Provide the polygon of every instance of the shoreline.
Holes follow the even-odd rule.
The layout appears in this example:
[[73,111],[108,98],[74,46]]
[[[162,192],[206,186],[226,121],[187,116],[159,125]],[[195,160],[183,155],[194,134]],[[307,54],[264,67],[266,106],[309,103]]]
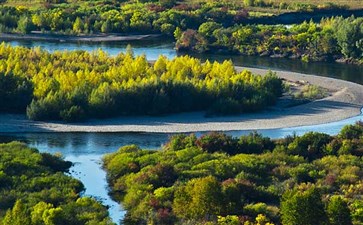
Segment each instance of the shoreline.
[[[148,133],[182,133],[193,132],[216,131],[260,130],[265,129],[274,129],[323,124],[342,120],[356,116],[361,114],[361,110],[363,106],[363,85],[337,79],[284,71],[275,71],[280,78],[292,81],[303,81],[313,85],[317,85],[330,90],[333,94],[331,96],[304,104],[286,108],[272,108],[261,112],[221,117],[204,117],[204,112],[195,112],[174,114],[165,116],[136,116],[120,117],[101,120],[99,119],[93,119],[86,122],[68,124],[61,122],[49,122],[31,121],[26,119],[25,115],[4,114],[0,114],[0,133],[29,132],[103,132]],[[269,70],[243,67],[236,67],[237,72],[247,68],[255,74],[264,74]]]
[[162,34],[144,34],[146,35],[139,34],[131,35],[109,34],[105,34],[83,35],[78,36],[74,35],[48,34],[40,33],[36,33],[26,34],[8,34],[2,33],[0,36],[0,41],[14,41],[18,40],[29,41],[39,41],[62,42],[87,42],[91,43],[100,42],[110,42],[127,41],[131,41],[150,40],[162,37]]

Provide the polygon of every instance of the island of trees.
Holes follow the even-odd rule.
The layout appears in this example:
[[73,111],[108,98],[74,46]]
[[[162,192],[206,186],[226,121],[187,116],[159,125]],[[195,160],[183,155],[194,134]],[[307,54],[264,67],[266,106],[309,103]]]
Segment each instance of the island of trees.
[[282,81],[271,72],[264,76],[254,75],[247,71],[237,73],[231,61],[220,63],[208,61],[204,63],[197,59],[187,56],[177,57],[171,60],[161,55],[155,63],[149,63],[144,56],[133,57],[131,50],[125,54],[121,53],[113,58],[101,50],[91,53],[84,51],[70,51],[50,53],[39,48],[30,49],[21,47],[12,47],[4,43],[0,47],[0,112],[26,112],[31,120],[53,120],[76,121],[89,118],[95,118],[125,115],[156,115],[190,111],[203,110],[210,114],[226,114],[257,111],[273,104],[282,93]]
[[272,140],[257,133],[235,138],[222,133],[209,133],[197,138],[194,134],[188,135],[181,134],[171,137],[160,151],[143,150],[134,145],[121,147],[117,152],[106,155],[103,160],[113,195],[120,200],[128,211],[124,224],[167,224],[270,225],[274,224],[293,225],[357,225],[363,223],[363,182],[363,123],[358,123],[343,128],[336,137],[321,133],[309,132],[301,136],[292,135],[282,139]]
[[227,52],[246,55],[254,55],[280,57],[298,58],[307,61],[325,61],[344,60],[342,61],[363,64],[363,17],[356,18],[352,17],[345,19],[341,17],[334,18],[322,19],[320,23],[306,22],[290,26],[278,25],[237,25],[226,27],[221,23],[213,22],[208,22],[201,24],[197,30],[189,29],[183,32],[177,29],[175,35],[177,40],[176,47],[180,50],[185,50],[201,52],[215,51]]
[[16,142],[5,144],[0,144],[0,225],[86,225],[111,225],[115,224],[109,219],[107,208],[97,201],[89,197],[80,197],[80,193],[84,190],[83,184],[79,181],[65,174],[73,163],[65,161],[59,156],[46,153],[39,153],[38,150],[27,147],[25,144]]

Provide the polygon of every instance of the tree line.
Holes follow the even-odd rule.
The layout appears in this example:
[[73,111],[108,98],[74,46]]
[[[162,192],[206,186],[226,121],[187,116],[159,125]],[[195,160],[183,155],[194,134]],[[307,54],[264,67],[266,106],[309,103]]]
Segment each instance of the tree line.
[[50,53],[39,48],[29,49],[21,47],[12,47],[3,43],[0,47],[0,90],[1,112],[26,112],[29,118],[35,120],[53,120],[76,121],[89,118],[98,118],[125,115],[156,115],[201,110],[205,111],[211,115],[220,115],[247,112],[252,112],[263,109],[273,104],[282,93],[282,82],[274,73],[270,72],[265,76],[255,75],[248,71],[237,73],[231,61],[226,61],[222,63],[207,61],[203,64],[200,60],[187,56],[177,57],[171,60],[161,55],[154,63],[149,63],[144,56],[134,57],[131,51],[112,57],[100,50],[92,53],[84,51],[58,52]]
[[0,225],[76,225],[89,224],[110,225],[114,224],[111,220],[108,214],[107,208],[97,201],[89,197],[80,197],[80,193],[85,190],[83,184],[79,181],[65,174],[73,163],[65,161],[58,155],[52,155],[48,153],[39,153],[38,150],[27,147],[25,144],[16,142],[5,144],[0,144]]
[[0,32],[4,32],[29,33],[33,30],[62,34],[71,34],[75,35],[80,34],[107,33],[162,33],[168,36],[172,36],[176,26],[186,30],[188,28],[195,29],[201,24],[210,20],[230,26],[234,23],[240,23],[248,17],[248,12],[238,5],[223,3],[185,4],[175,5],[175,0],[164,0],[159,2],[129,2],[121,4],[119,3],[83,1],[76,4],[61,4],[46,8],[31,9],[26,7],[0,6]]
[[[250,23],[249,19],[261,17],[272,17],[273,13],[267,13],[256,11],[251,7],[256,6],[271,9],[271,12],[278,10],[289,11],[310,11],[326,9],[339,9],[344,7],[331,3],[316,5],[312,4],[298,3],[275,3],[259,0],[229,1],[190,1],[186,2],[182,1],[178,2],[174,0],[161,0],[157,1],[153,0],[133,1],[77,1],[77,3],[60,0],[47,0],[44,6],[38,7],[31,7],[22,6],[22,2],[17,1],[16,6],[0,5],[0,32],[30,33],[32,30],[62,34],[72,34],[70,35],[101,33],[161,33],[172,37],[174,30],[178,27],[183,30],[190,29],[196,29],[203,23],[210,21],[222,24],[227,28],[236,24]],[[23,5],[27,5],[25,0]]]
[[311,21],[290,26],[276,25],[235,25],[230,27],[226,27],[219,23],[215,22],[207,22],[200,25],[198,29],[176,30],[175,35],[177,41],[176,45],[177,49],[201,52],[215,51],[230,52],[238,54],[296,58],[306,61],[332,61],[343,58],[348,61],[359,63],[363,63],[363,18],[356,18],[352,17],[344,19],[340,17],[321,19],[321,22],[317,24]]
[[337,136],[331,136],[323,133],[309,132],[301,136],[292,135],[278,140],[272,140],[257,133],[239,137],[232,137],[222,133],[210,133],[200,136],[180,134],[171,137],[161,150],[143,150],[134,145],[121,147],[117,152],[105,155],[103,159],[104,167],[107,172],[107,178],[114,196],[121,201],[127,212],[124,224],[169,224],[268,225],[276,224],[289,225],[357,225],[363,222],[362,182],[363,178],[363,124],[361,122],[343,128]]

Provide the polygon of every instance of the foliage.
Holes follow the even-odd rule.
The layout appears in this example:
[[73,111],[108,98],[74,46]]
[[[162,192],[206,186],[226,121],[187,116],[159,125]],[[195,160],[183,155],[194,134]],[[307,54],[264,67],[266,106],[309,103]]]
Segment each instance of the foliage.
[[329,224],[334,225],[352,225],[352,221],[350,213],[350,210],[346,201],[340,197],[338,196],[333,196],[328,203],[327,212],[330,219]]
[[[131,49],[127,54],[120,53],[117,57],[111,57],[101,50],[91,53],[84,51],[62,52],[49,53],[38,48],[30,49],[19,47],[11,47],[3,43],[0,47],[0,86],[4,88],[0,89],[0,99],[11,103],[0,106],[2,111],[17,111],[22,112],[27,105],[27,114],[30,119],[37,120],[54,120],[75,121],[95,117],[108,117],[124,115],[154,115],[201,110],[208,111],[213,114],[222,114],[249,112],[256,111],[273,104],[282,93],[282,82],[276,75],[270,72],[264,76],[254,75],[247,70],[237,74],[230,60],[222,63],[208,61],[204,63],[188,56],[182,56],[169,60],[162,55],[154,64],[150,64],[144,56],[133,57]],[[233,101],[234,105],[225,105],[225,111],[221,112],[214,105],[216,101]]]
[[281,206],[282,224],[287,225],[327,225],[327,217],[325,212],[323,203],[321,199],[321,195],[318,190],[314,187],[307,187],[307,190],[300,190],[296,189],[291,191],[287,191],[282,197]]
[[33,96],[33,86],[31,82],[25,77],[17,76],[13,75],[11,72],[7,74],[0,72],[0,111],[5,112],[24,112],[28,104],[30,103]]
[[312,100],[321,99],[328,96],[327,95],[326,90],[321,87],[315,85],[311,85],[309,84],[304,86],[300,92],[294,93],[294,96],[292,97],[299,99],[303,99]]
[[[120,148],[117,152],[106,155],[103,160],[109,183],[114,194],[119,195],[122,203],[128,211],[124,224],[146,223],[169,224],[242,224],[248,225],[287,224],[361,224],[363,204],[360,196],[362,196],[363,163],[359,149],[363,147],[362,122],[342,129],[342,134],[331,136],[320,133],[308,133],[300,137],[293,136],[273,141],[256,133],[236,138],[220,133],[205,134],[197,138],[195,135],[177,135],[172,137],[161,151],[142,150],[136,146],[127,146]],[[343,154],[338,150],[344,142],[356,143],[348,146],[348,152]],[[354,135],[344,136],[348,130],[354,131]]]
[[215,22],[206,22],[200,25],[198,30],[186,30],[177,37],[176,48],[180,50],[187,50],[203,52],[218,50],[246,55],[256,55],[285,57],[300,58],[304,61],[308,61],[333,60],[339,58],[351,59],[354,62],[361,61],[363,56],[362,27],[363,23],[363,19],[359,17],[357,18],[352,17],[345,19],[341,17],[335,17],[328,19],[322,19],[320,23],[306,22],[299,24],[295,24],[290,27],[279,25],[243,25],[237,24],[233,26],[225,27]]
[[108,216],[107,209],[97,201],[88,197],[80,197],[80,192],[85,190],[81,182],[64,174],[72,164],[56,156],[45,153],[39,153],[38,150],[29,148],[24,144],[16,142],[7,144],[0,144],[0,219],[2,225],[35,225],[58,224],[80,225],[81,224],[103,224],[101,225],[113,224]]

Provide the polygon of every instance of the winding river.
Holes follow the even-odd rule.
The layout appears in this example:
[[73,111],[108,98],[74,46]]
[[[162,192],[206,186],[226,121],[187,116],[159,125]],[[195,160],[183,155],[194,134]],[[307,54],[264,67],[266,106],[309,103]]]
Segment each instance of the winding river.
[[[113,221],[119,223],[125,215],[125,210],[115,202],[108,195],[108,190],[105,173],[101,168],[101,161],[102,155],[115,151],[121,146],[129,144],[136,144],[145,149],[158,149],[167,141],[171,134],[139,133],[19,133],[15,134],[9,133],[2,133],[0,136],[0,142],[6,142],[16,140],[25,142],[43,152],[48,152],[53,153],[58,152],[62,153],[66,160],[71,160],[74,164],[69,173],[83,182],[86,188],[84,195],[88,196],[92,196],[100,200],[109,207],[109,211]],[[332,77],[352,81],[358,83],[363,84],[363,80],[362,67],[351,65],[347,65],[327,63],[304,63],[297,60],[221,55],[205,55],[193,55],[202,59],[216,60],[221,61],[225,59],[231,59],[236,65],[249,67],[266,68],[306,73]],[[100,48],[111,55],[115,55],[126,50],[126,44],[118,43],[95,43],[91,44],[26,41],[10,41],[9,43],[14,46],[19,46],[34,47],[38,46],[49,51],[64,50],[82,50],[93,51]],[[324,132],[332,135],[337,134],[342,127],[347,124],[352,124],[359,120],[363,120],[363,110],[361,115],[341,121],[326,124],[279,129],[263,130],[257,131],[272,138],[280,138],[295,133],[299,135],[311,131],[315,131]],[[177,55],[172,43],[147,42],[132,42],[133,48],[135,55],[145,54],[149,60],[156,60],[161,53],[171,59]],[[239,136],[251,131],[233,131],[228,133],[234,136]]]

